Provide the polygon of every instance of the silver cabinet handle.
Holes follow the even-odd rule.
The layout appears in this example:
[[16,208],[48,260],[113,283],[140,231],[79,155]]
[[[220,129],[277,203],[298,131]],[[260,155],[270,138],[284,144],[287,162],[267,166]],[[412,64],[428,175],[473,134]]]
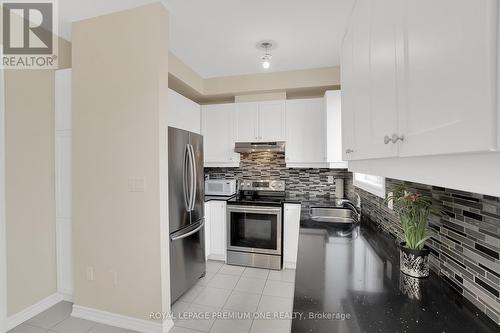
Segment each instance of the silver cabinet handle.
[[348,154],[352,153],[355,151],[351,149],[346,149],[345,153]]
[[404,135],[398,136],[400,135],[394,134],[392,136],[392,141],[393,143],[397,143],[398,139],[399,140],[403,142],[405,138]]
[[384,144],[387,144],[391,142],[395,144],[396,143],[399,141],[404,141],[404,135],[398,136],[400,135],[394,134],[393,133],[391,137],[390,137],[386,135],[384,138]]

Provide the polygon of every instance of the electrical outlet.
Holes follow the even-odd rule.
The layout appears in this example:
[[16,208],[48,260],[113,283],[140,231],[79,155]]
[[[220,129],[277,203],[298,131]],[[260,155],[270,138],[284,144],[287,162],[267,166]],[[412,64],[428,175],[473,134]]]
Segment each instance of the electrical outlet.
[[327,176],[327,180],[328,184],[333,184],[334,182],[334,177],[332,176]]
[[110,270],[109,273],[111,274],[112,282],[113,286],[116,287],[118,286],[118,273],[116,271]]
[[88,281],[94,281],[95,278],[94,273],[94,268],[90,266],[88,266],[86,272],[86,276]]

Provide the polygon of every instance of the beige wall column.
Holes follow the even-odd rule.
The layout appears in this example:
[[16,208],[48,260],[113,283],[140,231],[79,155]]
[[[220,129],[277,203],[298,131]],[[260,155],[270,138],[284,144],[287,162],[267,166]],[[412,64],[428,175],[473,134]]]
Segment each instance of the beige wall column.
[[75,308],[80,307],[101,310],[147,321],[151,311],[168,311],[170,300],[169,291],[167,197],[167,135],[168,49],[168,12],[161,4],[157,3],[74,23],[72,44],[73,86],[73,224],[75,295]]
[[56,273],[55,230],[55,220],[54,149],[54,70],[6,70],[5,74],[6,172],[7,270],[7,297],[8,301],[7,312],[11,316],[56,293],[57,289]]

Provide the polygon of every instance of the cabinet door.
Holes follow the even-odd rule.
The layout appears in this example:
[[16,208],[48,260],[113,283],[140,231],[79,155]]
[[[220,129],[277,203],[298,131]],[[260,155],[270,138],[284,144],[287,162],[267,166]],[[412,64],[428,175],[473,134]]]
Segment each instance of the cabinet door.
[[200,105],[181,95],[173,90],[169,89],[168,100],[169,111],[168,122],[169,126],[173,127],[178,128],[200,134],[200,128],[201,120],[200,122],[201,109]]
[[258,131],[259,104],[260,103],[255,103],[235,103],[236,109],[236,142],[252,142],[259,141],[260,139]]
[[211,253],[211,216],[210,209],[211,205],[210,202],[205,202],[205,208],[204,206],[205,216],[205,259],[207,259],[210,257]]
[[284,141],[286,133],[285,132],[285,100],[281,101],[275,101],[263,102],[259,103],[259,136],[260,140],[265,141]]
[[356,147],[351,159],[359,159],[389,157],[397,155],[397,145],[383,140],[386,136],[391,137],[393,133],[397,133],[397,120],[396,59],[396,31],[395,21],[390,12],[396,11],[389,4],[398,0],[383,0],[379,1],[359,0],[354,13],[353,46],[354,96],[354,119],[356,140]]
[[284,207],[284,262],[285,268],[295,268],[297,259],[299,231],[300,227],[301,204],[285,204]]
[[326,149],[327,161],[330,168],[347,168],[347,163],[342,160],[342,142],[341,97],[341,93],[340,89],[335,91],[327,91],[324,97],[326,120]]
[[226,235],[227,231],[226,220],[226,202],[222,201],[210,201],[210,219],[210,248],[211,246],[210,254],[210,258],[216,260],[225,260],[226,256]]
[[496,66],[497,14],[497,1],[491,0],[478,1],[464,0],[406,0],[406,52],[404,73],[406,73],[404,91],[406,106],[403,110],[400,121],[400,132],[406,137],[400,147],[400,156],[411,156],[494,150],[496,144],[495,129],[496,109],[495,104],[497,71]]
[[353,51],[352,28],[349,28],[344,38],[341,53],[341,99],[342,109],[341,113],[342,129],[342,154],[343,160],[347,161],[352,158],[355,146],[355,133],[354,110],[353,79],[353,70],[352,66],[353,56]]
[[287,114],[286,117],[286,131],[287,135],[286,152],[286,159],[287,163],[301,163],[305,164],[318,163],[325,163],[326,159],[325,142],[325,117],[324,102],[322,98],[319,99],[289,100],[286,103]]
[[234,115],[234,104],[221,104],[219,105],[205,105],[202,109],[202,127],[204,139],[204,162],[214,165],[219,165],[223,166],[229,164],[239,162],[239,154],[234,154]]

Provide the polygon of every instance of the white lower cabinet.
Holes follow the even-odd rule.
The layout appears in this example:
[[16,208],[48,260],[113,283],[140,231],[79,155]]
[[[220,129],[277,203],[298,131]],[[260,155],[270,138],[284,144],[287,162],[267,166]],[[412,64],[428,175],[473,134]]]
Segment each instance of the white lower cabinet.
[[207,259],[218,260],[226,260],[226,234],[227,230],[226,217],[226,201],[217,201],[213,200],[205,203],[205,250]]
[[295,268],[297,260],[298,244],[300,226],[301,204],[284,204],[284,224],[283,222],[284,229],[284,242],[283,255],[284,257],[283,262],[284,268]]

